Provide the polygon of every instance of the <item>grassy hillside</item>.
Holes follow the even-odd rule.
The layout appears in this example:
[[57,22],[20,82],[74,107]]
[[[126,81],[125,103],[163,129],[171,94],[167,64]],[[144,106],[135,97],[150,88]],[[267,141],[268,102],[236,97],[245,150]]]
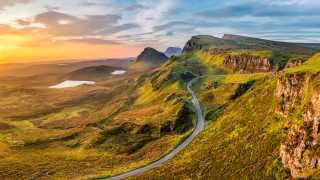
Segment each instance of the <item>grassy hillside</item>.
[[[101,169],[112,171],[111,165],[117,164],[116,168],[121,166],[121,162],[126,162],[130,159],[135,158],[121,154],[118,155],[108,151],[96,148],[92,148],[93,143],[100,137],[103,130],[102,128],[95,126],[95,124],[119,109],[125,104],[128,98],[128,94],[132,88],[130,84],[137,75],[131,74],[128,76],[116,77],[97,82],[95,86],[84,86],[75,88],[59,90],[47,89],[50,84],[59,82],[56,77],[49,79],[47,75],[43,81],[39,78],[28,77],[22,79],[18,78],[5,78],[0,83],[0,95],[1,99],[0,118],[0,154],[1,160],[0,167],[0,173],[1,179],[8,179],[12,178],[25,179],[34,178],[38,179],[65,178],[69,178],[79,176],[84,176],[102,171]],[[119,81],[125,82],[119,85]]]
[[110,78],[111,75],[112,77],[112,72],[116,71],[117,70],[125,70],[121,68],[119,68],[108,66],[92,66],[90,67],[82,68],[75,71],[71,72],[66,75],[65,79],[74,80],[89,80],[93,81],[106,79]]
[[[220,81],[221,85],[216,89],[204,91],[200,90],[199,95],[206,112],[206,119],[210,122],[205,131],[188,147],[168,164],[156,169],[136,178],[137,179],[148,179],[148,177],[154,177],[154,179],[166,179],[171,177],[191,179],[198,178],[206,179],[211,178],[236,179],[240,177],[244,178],[253,179],[279,178],[288,177],[289,175],[281,166],[281,160],[279,159],[278,148],[284,135],[283,128],[283,120],[274,113],[275,100],[274,93],[276,84],[273,76],[258,79],[254,84],[247,92],[240,93],[238,97],[234,96],[241,86],[239,81]],[[241,84],[251,82],[251,77],[245,80],[241,77]],[[206,86],[207,80],[206,80],[202,88]]]
[[[5,179],[10,177],[29,178],[73,178],[81,176],[107,176],[117,174],[146,164],[159,158],[173,148],[190,133],[194,124],[194,114],[185,85],[191,79],[204,73],[206,69],[202,64],[196,61],[185,61],[178,58],[172,59],[162,66],[143,75],[133,72],[120,76],[96,78],[98,84],[60,90],[48,89],[49,85],[59,82],[60,76],[49,79],[35,79],[28,84],[24,79],[33,79],[32,77],[18,78],[5,78],[0,84],[1,107],[0,112],[0,155],[2,159],[0,163],[0,177]],[[94,68],[87,68],[89,75],[98,76]]]
[[[288,134],[295,125],[301,126],[311,133],[312,127],[308,121],[303,120],[304,114],[310,107],[312,92],[309,85],[299,83],[309,80],[304,78],[311,77],[308,82],[318,87],[318,77],[316,73],[320,71],[319,62],[319,54],[316,54],[301,66],[284,70],[276,76],[272,74],[239,74],[209,75],[202,78],[197,85],[198,93],[208,124],[205,131],[200,134],[198,138],[181,153],[170,162],[162,167],[150,171],[144,174],[130,179],[149,179],[150,176],[154,179],[169,179],[173,177],[180,179],[282,179],[290,179],[291,174],[289,169],[284,168],[280,154],[280,144],[290,137]],[[291,101],[296,103],[292,107],[288,116],[284,116],[278,113],[279,106],[281,106],[281,100],[276,94],[279,88],[278,78],[291,74],[298,80],[292,80],[297,86],[293,84],[292,91],[296,88],[306,89],[298,92],[302,93],[306,93],[300,101],[298,97],[292,97]],[[319,171],[301,168],[304,170],[304,177],[307,177]],[[318,145],[305,152],[308,154],[318,154]],[[203,58],[201,61],[208,65],[208,56],[197,56]],[[211,67],[219,66],[219,63],[214,62]],[[295,94],[295,92],[289,92],[289,94]],[[210,62],[216,59],[212,58]],[[315,178],[318,177],[316,173]]]
[[222,38],[225,40],[233,42],[238,44],[244,49],[248,48],[249,49],[260,49],[276,51],[284,53],[297,54],[311,54],[320,50],[320,43],[295,43],[281,42],[262,39],[243,36],[227,34]]
[[298,67],[292,68],[287,69],[286,72],[291,73],[308,72],[312,72],[314,73],[319,72],[320,68],[320,53],[318,53],[316,54],[303,64],[302,65]]
[[[143,166],[158,159],[175,147],[189,135],[195,125],[195,113],[190,101],[190,96],[186,90],[186,83],[195,78],[199,78],[193,87],[202,106],[207,128],[185,149],[167,164],[132,179],[169,179],[173,177],[181,179],[263,179],[288,179],[292,174],[288,168],[284,168],[280,154],[281,146],[284,142],[292,146],[289,135],[295,125],[304,130],[309,139],[312,135],[314,118],[304,119],[310,115],[317,115],[319,82],[320,58],[318,53],[300,66],[277,71],[285,67],[290,58],[300,58],[306,60],[317,48],[317,44],[290,44],[229,35],[223,38],[216,38],[208,36],[199,36],[189,41],[186,47],[191,51],[162,62],[161,66],[141,72],[129,69],[125,75],[104,77],[105,73],[109,74],[113,68],[85,68],[85,76],[80,72],[81,78],[93,76],[97,83],[91,86],[83,86],[60,90],[47,88],[51,85],[58,83],[72,71],[79,72],[74,68],[62,70],[60,74],[51,73],[20,77],[2,76],[0,83],[0,178],[7,179],[14,177],[21,179],[65,179],[95,177],[108,177]],[[226,56],[236,56],[246,54],[254,64],[254,57],[268,58],[275,68],[271,71],[250,73],[245,71],[236,71],[226,66],[224,62]],[[313,156],[319,154],[318,145],[306,150]],[[314,172],[308,169],[302,172],[311,176]]]

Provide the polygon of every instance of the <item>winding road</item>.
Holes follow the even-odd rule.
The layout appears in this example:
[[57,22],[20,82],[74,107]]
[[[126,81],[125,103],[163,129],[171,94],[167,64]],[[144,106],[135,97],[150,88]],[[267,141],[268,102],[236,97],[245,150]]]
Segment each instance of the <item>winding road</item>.
[[201,107],[199,102],[194,92],[191,87],[194,81],[195,81],[199,78],[196,78],[188,83],[187,88],[188,92],[191,94],[192,98],[192,103],[196,111],[197,119],[197,123],[191,135],[182,143],[174,149],[171,152],[164,156],[160,159],[152,163],[145,166],[125,173],[108,178],[105,179],[107,180],[120,180],[133,176],[141,174],[154,168],[158,167],[162,165],[170,160],[182,150],[190,143],[191,143],[194,138],[204,129],[205,124],[203,115]]

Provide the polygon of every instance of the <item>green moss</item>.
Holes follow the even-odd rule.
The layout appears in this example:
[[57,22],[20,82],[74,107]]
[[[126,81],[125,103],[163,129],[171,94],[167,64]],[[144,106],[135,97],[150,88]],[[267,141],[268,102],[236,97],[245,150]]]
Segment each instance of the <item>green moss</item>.
[[1,133],[0,134],[0,141],[3,141],[5,139],[6,135]]
[[282,130],[284,123],[285,120],[281,117],[276,116],[269,122],[268,123],[268,124],[266,128],[265,129],[268,134],[274,134],[278,133]]
[[210,51],[197,51],[193,53],[193,57],[200,60],[201,62],[210,67],[221,67],[223,66],[224,56],[222,55],[211,55]]
[[230,140],[231,140],[239,136],[241,129],[240,125],[236,125],[234,128],[234,129],[230,134],[229,132],[229,136]]
[[226,106],[222,105],[214,108],[208,108],[210,109],[206,110],[205,116],[205,120],[209,121],[213,121],[217,120],[219,116],[220,116],[223,111],[225,107]]
[[291,176],[289,171],[285,169],[284,168],[281,161],[281,160],[280,156],[279,158],[275,159],[272,163],[267,169],[267,176],[268,174],[271,178],[272,177],[277,180],[289,179]]
[[227,76],[226,75],[223,81],[225,83],[245,83],[249,81],[257,80],[262,79],[268,76],[270,74],[268,73],[255,73],[251,74],[231,74]]

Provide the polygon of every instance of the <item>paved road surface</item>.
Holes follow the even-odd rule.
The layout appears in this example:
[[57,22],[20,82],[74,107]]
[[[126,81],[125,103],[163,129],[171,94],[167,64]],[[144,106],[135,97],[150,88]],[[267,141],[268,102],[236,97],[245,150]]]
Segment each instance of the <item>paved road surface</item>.
[[197,80],[196,78],[187,85],[187,88],[189,92],[192,96],[192,103],[196,111],[197,117],[197,123],[195,128],[190,136],[182,143],[169,153],[160,159],[152,163],[140,168],[112,177],[106,179],[108,180],[120,180],[133,176],[141,174],[154,168],[158,167],[162,165],[170,160],[188,145],[204,128],[204,124],[205,124],[201,107],[200,106],[199,102],[195,94],[191,88],[193,82]]

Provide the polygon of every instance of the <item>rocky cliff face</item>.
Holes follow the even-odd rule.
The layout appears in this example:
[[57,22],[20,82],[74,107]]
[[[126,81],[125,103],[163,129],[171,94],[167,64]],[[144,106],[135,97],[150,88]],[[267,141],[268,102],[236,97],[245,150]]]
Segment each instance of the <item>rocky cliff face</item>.
[[289,59],[287,65],[286,66],[287,68],[291,68],[296,67],[302,65],[303,61],[302,59]]
[[213,56],[220,55],[224,55],[226,52],[226,50],[222,49],[214,48],[213,50],[212,48],[210,54]]
[[202,50],[214,47],[221,49],[231,48],[234,47],[232,43],[221,38],[219,38],[211,36],[203,35],[198,35],[200,36],[195,36],[190,39],[186,44],[183,50],[182,54],[186,54],[185,55],[195,50]]
[[288,134],[285,140],[281,145],[280,150],[280,155],[282,159],[283,166],[291,171],[292,178],[306,178],[314,174],[320,167],[320,97],[318,81],[318,74],[299,73],[301,74],[291,74],[283,75],[279,78],[277,86],[276,95],[279,99],[279,103],[276,111],[290,120],[294,117],[301,123],[292,123],[292,125],[289,129]]
[[194,50],[201,50],[203,47],[203,45],[202,45],[198,43],[197,44],[197,39],[195,38],[193,38],[187,42],[183,50],[182,54],[187,54]]
[[233,69],[231,70],[237,71],[242,73],[246,72],[247,73],[264,72],[268,72],[271,71],[272,68],[268,59],[266,58],[259,57],[253,56],[247,54],[243,54],[241,55],[229,55],[225,57],[224,61],[224,65],[227,67]]

